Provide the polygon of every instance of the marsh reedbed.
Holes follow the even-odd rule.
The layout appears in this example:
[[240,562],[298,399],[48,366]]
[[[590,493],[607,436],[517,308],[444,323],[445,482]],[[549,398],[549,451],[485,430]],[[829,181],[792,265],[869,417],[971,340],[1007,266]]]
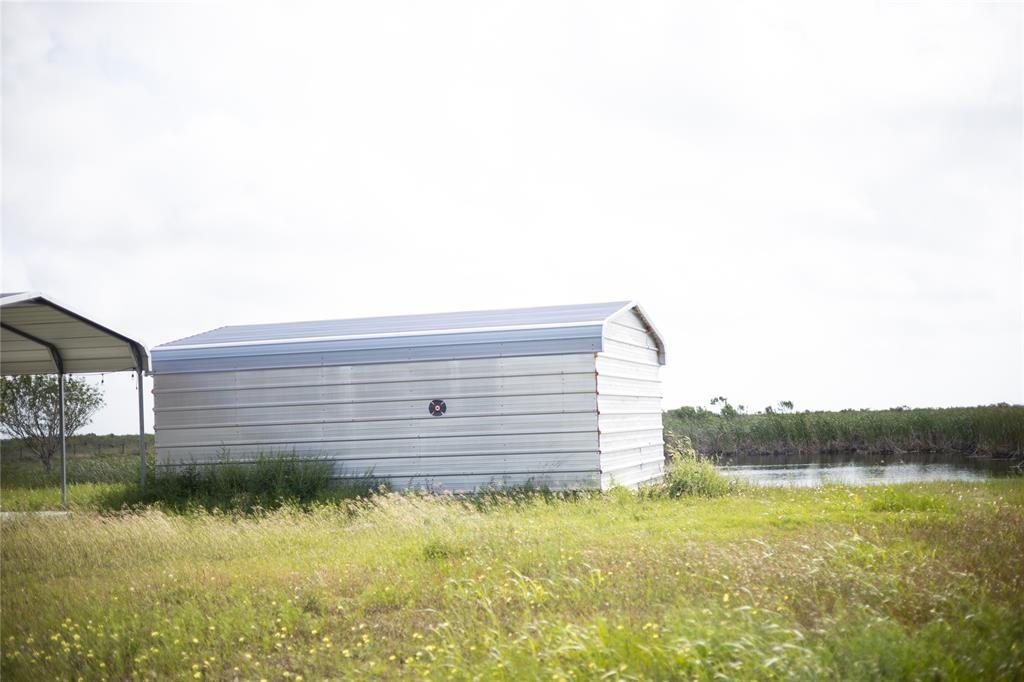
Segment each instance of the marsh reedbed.
[[699,452],[710,455],[763,455],[767,454],[945,452],[975,455],[1024,456],[1024,406],[999,404],[973,407],[872,410],[812,411],[785,413],[767,411],[745,415],[728,406],[721,414],[697,407],[683,407],[663,413],[664,429],[680,437],[686,437]]

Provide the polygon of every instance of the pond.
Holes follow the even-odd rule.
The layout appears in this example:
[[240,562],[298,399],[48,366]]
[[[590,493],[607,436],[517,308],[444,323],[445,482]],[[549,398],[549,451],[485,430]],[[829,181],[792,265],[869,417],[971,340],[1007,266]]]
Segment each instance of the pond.
[[1021,473],[1019,460],[970,456],[954,453],[929,453],[925,454],[876,455],[851,454],[839,455],[824,454],[789,456],[760,455],[723,457],[717,463],[720,469],[727,477],[762,486],[816,487],[827,484],[866,485],[885,485],[899,483],[937,481],[978,481]]

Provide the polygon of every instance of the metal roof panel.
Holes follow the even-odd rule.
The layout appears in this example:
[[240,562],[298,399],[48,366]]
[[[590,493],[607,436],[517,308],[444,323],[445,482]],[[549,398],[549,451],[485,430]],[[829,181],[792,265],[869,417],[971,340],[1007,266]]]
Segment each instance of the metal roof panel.
[[74,311],[39,292],[13,292],[0,294],[0,322],[3,332],[0,338],[4,351],[0,361],[0,374],[15,375],[56,373],[60,371],[78,373],[126,371],[149,368],[149,358],[144,344],[112,330]]
[[153,349],[154,374],[276,368],[366,364],[510,356],[547,355],[600,352],[603,346],[603,328],[608,321],[624,311],[639,307],[631,301],[512,309],[232,326],[223,327],[160,345]]
[[486,310],[364,318],[306,321],[247,325],[227,326],[163,344],[156,348],[191,346],[211,344],[238,345],[263,342],[300,341],[329,338],[378,337],[453,332],[572,326],[584,324],[600,324],[611,315],[629,305],[628,300],[619,302],[495,310]]

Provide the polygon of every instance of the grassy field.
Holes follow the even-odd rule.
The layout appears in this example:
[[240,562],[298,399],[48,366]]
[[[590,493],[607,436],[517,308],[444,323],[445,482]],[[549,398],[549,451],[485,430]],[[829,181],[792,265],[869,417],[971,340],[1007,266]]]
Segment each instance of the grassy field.
[[1024,478],[977,484],[951,483],[878,488],[780,490],[706,486],[679,490],[717,495],[670,497],[665,489],[640,495],[626,491],[572,496],[525,494],[465,499],[392,494],[257,514],[171,513],[156,510],[5,520],[0,529],[3,679],[296,679],[413,677],[509,679],[878,678],[1023,679],[1024,662]]
[[994,405],[980,407],[933,409],[855,410],[822,412],[735,414],[722,415],[702,408],[683,407],[664,413],[665,428],[680,437],[688,437],[697,451],[709,455],[848,453],[953,452],[967,454],[1024,456],[1024,406]]
[[[67,450],[69,455],[73,457],[84,456],[127,455],[138,454],[138,434],[120,435],[99,435],[90,433],[71,436],[67,439]],[[36,457],[21,439],[9,438],[2,441],[3,457],[8,460],[23,459],[35,459]],[[145,438],[148,450],[152,451],[155,443],[155,435],[146,433]]]
[[[137,483],[139,474],[138,435],[106,435],[84,434],[68,438],[68,461],[69,507],[73,509],[116,509],[138,498]],[[60,505],[59,483],[60,479],[59,454],[48,471],[44,468],[37,457],[24,446],[19,439],[3,439],[0,443],[0,509],[20,511],[58,509]],[[154,436],[148,433],[146,437],[151,472],[154,459]]]
[[[150,456],[146,488],[138,486],[139,464],[136,456],[102,455],[97,457],[68,458],[68,509],[75,511],[111,512],[154,505],[166,511],[187,512],[200,509],[250,513],[290,505],[302,508],[342,501],[377,491],[379,484],[370,478],[354,479],[342,486],[331,481],[331,464],[288,457],[268,457],[252,465],[226,463],[216,467],[187,467],[181,471],[155,470]],[[43,511],[60,509],[59,470],[46,471],[37,460],[19,459],[0,462],[0,511]]]
[[[834,678],[1024,679],[1024,478],[875,488],[755,489],[725,482],[705,459],[679,460],[664,485],[643,490],[567,495],[522,492],[466,498],[378,492],[367,496],[366,486],[332,490],[323,466],[271,459],[253,468],[223,467],[204,477],[192,471],[160,478],[140,492],[134,455],[72,458],[69,493],[73,514],[65,517],[13,517],[0,525],[0,675],[5,679],[285,679],[362,678],[551,679]],[[54,509],[59,499],[55,477],[36,462],[4,460],[0,474],[0,505],[4,509]]]
[[[118,509],[136,493],[139,473],[139,461],[137,455],[106,454],[98,456],[77,456],[68,458],[68,482],[69,508],[81,510]],[[20,511],[58,509],[60,505],[59,483],[60,479],[59,463],[47,471],[37,459],[4,457],[0,462],[0,509]]]

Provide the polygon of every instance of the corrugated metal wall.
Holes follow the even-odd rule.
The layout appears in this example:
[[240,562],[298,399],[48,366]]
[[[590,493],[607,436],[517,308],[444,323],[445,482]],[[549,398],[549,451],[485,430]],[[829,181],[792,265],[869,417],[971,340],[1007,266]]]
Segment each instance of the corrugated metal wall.
[[[634,303],[622,302],[576,306],[226,327],[153,348],[156,442],[159,465],[253,460],[260,456],[291,454],[330,460],[337,478],[371,475],[399,488],[418,486],[450,490],[472,490],[488,486],[530,484],[555,488],[607,488],[615,484],[631,486],[663,474],[659,365],[665,360],[659,339]],[[446,401],[444,416],[432,416],[428,407],[434,399]]]
[[614,485],[630,486],[659,477],[664,473],[664,452],[661,411],[661,393],[659,350],[653,337],[647,330],[645,323],[631,308],[605,323],[603,347],[596,360],[599,416],[598,420],[601,474],[601,488],[606,489]]
[[[157,461],[163,465],[192,461],[212,463],[227,458],[245,461],[263,454],[291,453],[325,458],[335,462],[336,477],[372,474],[396,487],[423,486],[463,491],[490,485],[544,485],[552,488],[597,487],[600,480],[598,451],[595,358],[594,353],[355,365],[155,374]],[[444,399],[448,409],[443,417],[432,417],[427,408],[432,399]]]

